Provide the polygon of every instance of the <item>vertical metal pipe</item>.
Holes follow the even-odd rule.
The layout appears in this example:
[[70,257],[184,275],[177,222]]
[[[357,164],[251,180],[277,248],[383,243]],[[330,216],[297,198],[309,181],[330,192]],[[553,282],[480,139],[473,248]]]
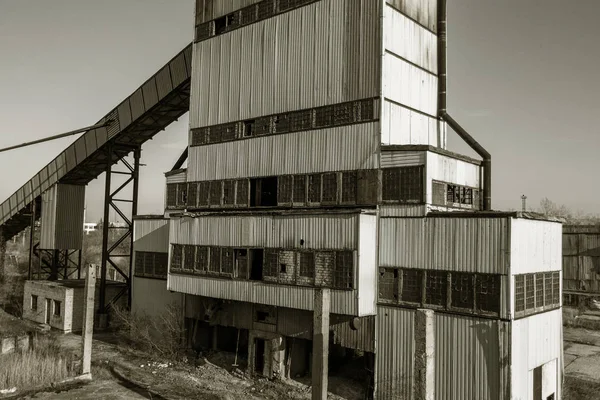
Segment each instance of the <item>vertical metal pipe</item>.
[[82,249],[80,249],[78,253],[79,253],[78,256],[77,273],[77,278],[78,280],[81,279],[81,273],[82,255]]
[[32,280],[32,269],[33,265],[34,247],[35,222],[36,218],[36,201],[35,197],[31,204],[31,210],[30,229],[29,252],[28,275],[28,280]]
[[447,111],[447,7],[446,0],[438,0],[437,13],[437,30],[438,38],[437,42],[438,62],[438,118],[442,118]]
[[128,306],[131,307],[132,297],[132,286],[134,262],[134,253],[133,246],[134,242],[133,238],[133,219],[136,214],[137,216],[138,208],[139,178],[139,173],[141,153],[141,145],[134,150],[134,160],[133,181],[132,206],[131,224],[130,228],[131,232],[130,239],[130,249],[128,281]]
[[111,185],[112,163],[112,147],[110,142],[107,151],[105,186],[104,207],[103,222],[102,227],[103,231],[102,242],[102,253],[100,275],[100,283],[98,312],[104,315],[106,304],[106,273],[108,258],[109,222],[109,215],[111,199]]

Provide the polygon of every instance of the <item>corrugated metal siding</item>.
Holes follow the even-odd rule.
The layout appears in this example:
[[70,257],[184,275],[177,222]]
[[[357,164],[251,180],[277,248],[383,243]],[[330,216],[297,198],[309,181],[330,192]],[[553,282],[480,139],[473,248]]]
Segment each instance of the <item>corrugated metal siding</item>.
[[377,390],[377,399],[384,400],[395,400],[399,399],[412,400],[414,345],[414,310],[391,307],[379,306],[376,318],[376,374],[375,379]]
[[[260,215],[250,216],[203,216],[195,218],[172,218],[170,226],[170,242],[180,244],[225,246],[286,248],[323,249],[357,249],[358,243],[358,231],[359,219],[358,214],[343,214],[341,215],[314,215],[284,216]],[[300,239],[304,239],[304,245],[300,244]]]
[[266,176],[363,169],[374,169],[378,167],[377,155],[378,141],[377,131],[379,126],[378,122],[262,137],[197,147],[190,147],[188,163],[188,181],[227,179],[245,177]]
[[80,249],[82,244],[84,208],[85,202],[85,186],[74,185],[56,184],[42,195],[42,209],[40,243],[40,248],[45,249]]
[[133,221],[134,225],[134,251],[167,252],[169,251],[169,219],[140,219]]
[[183,183],[187,181],[187,170],[184,170],[179,173],[167,176],[166,177],[166,182],[167,184],[174,183]]
[[398,103],[434,117],[437,112],[437,77],[423,70],[388,52],[384,56],[383,67],[383,93],[384,97]]
[[381,159],[380,163],[382,168],[409,166],[424,165],[425,163],[425,152],[421,151],[385,151],[381,153]]
[[354,276],[358,275],[357,285],[358,289],[358,306],[360,315],[375,315],[378,292],[377,288],[378,282],[377,253],[377,215],[360,215],[358,239],[358,261],[356,265],[357,272]]
[[[207,297],[262,304],[313,311],[314,289],[308,287],[286,286],[239,280],[232,280],[204,277],[185,276],[169,274],[168,279],[168,289],[173,291]],[[331,312],[346,315],[358,315],[358,310],[356,296],[354,291],[331,290]]]
[[[511,351],[512,379],[511,386],[513,399],[531,399],[531,389],[533,385],[533,369],[556,359],[558,366],[563,365],[562,360],[563,349],[562,336],[562,311],[559,309],[516,320],[512,324],[512,336]],[[561,398],[559,392],[556,398]],[[558,374],[560,380],[560,370]]]
[[548,271],[558,271],[562,269],[562,225],[559,223],[544,221],[511,218],[511,239],[510,254],[511,274],[518,274]]
[[182,293],[172,293],[167,290],[166,280],[142,278],[134,276],[132,284],[132,300],[131,309],[134,314],[144,314],[153,317],[157,317],[164,313],[169,305],[180,307],[182,306]]
[[350,322],[350,318],[346,317],[342,317],[335,315],[331,315],[330,325],[330,329],[333,333],[333,342],[344,347],[371,352],[375,352],[375,316],[361,317],[357,322],[358,326],[355,326],[356,330],[351,327]]
[[506,274],[509,261],[508,219],[504,218],[417,218],[413,219],[393,218],[381,218],[380,223],[380,233],[379,262],[380,266],[394,266],[398,267],[486,273]]
[[379,205],[379,213],[380,217],[422,217],[426,215],[427,209],[425,205]]
[[190,117],[190,127],[194,128],[278,113],[377,96],[379,92],[381,43],[379,26],[380,2],[369,0],[358,0],[351,2],[340,0],[323,0],[198,43],[194,45],[194,64],[196,72],[192,78]]
[[390,6],[386,6],[384,18],[384,45],[385,49],[437,75],[437,36],[431,32],[425,29]]
[[386,0],[387,3],[405,15],[434,32],[437,32],[437,0]]
[[430,145],[443,148],[446,148],[446,124],[434,118],[415,111],[398,104],[386,100],[383,104],[383,113],[381,125],[382,133],[382,144],[413,145]]
[[432,180],[437,180],[467,186],[479,188],[481,184],[480,177],[481,168],[477,165],[443,155],[431,152],[427,152],[427,178],[429,183]]

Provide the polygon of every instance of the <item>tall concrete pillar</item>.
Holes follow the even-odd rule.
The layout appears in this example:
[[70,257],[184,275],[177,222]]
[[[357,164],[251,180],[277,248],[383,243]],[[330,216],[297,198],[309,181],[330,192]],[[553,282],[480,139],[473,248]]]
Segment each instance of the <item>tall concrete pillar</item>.
[[95,300],[96,272],[96,268],[92,265],[88,265],[87,268],[85,281],[84,302],[85,300],[82,333],[82,374],[87,375],[91,374],[91,365],[92,343],[94,322]]
[[414,384],[413,391],[415,400],[435,400],[435,342],[434,319],[434,310],[418,309],[415,314],[414,327],[415,348],[414,365]]
[[319,289],[315,289],[314,300],[313,327],[313,345],[312,368],[312,400],[326,400],[328,389],[328,367],[329,345],[330,306],[331,300],[330,289],[324,288]]

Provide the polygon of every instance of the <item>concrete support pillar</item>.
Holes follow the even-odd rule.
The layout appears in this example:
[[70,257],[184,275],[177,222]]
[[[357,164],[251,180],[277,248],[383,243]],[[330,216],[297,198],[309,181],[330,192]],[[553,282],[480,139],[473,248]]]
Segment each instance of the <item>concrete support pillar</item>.
[[415,346],[414,367],[414,384],[413,391],[415,400],[435,400],[435,345],[434,314],[433,310],[419,309],[415,312],[414,329]]
[[315,289],[314,300],[313,327],[313,346],[312,369],[312,400],[326,400],[328,388],[328,367],[330,306],[331,300],[330,289],[324,288]]
[[94,266],[89,265],[87,268],[86,274],[84,296],[84,311],[82,333],[82,374],[87,375],[91,374],[91,365],[92,343],[94,322],[95,300],[96,270]]

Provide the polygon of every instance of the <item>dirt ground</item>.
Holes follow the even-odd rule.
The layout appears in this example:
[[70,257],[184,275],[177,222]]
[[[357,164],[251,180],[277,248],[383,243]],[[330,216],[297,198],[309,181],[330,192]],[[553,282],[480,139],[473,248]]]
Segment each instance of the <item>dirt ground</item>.
[[600,331],[587,330],[582,328],[564,327],[563,333],[564,343],[564,361],[565,373],[564,400],[595,400],[600,399]]
[[26,332],[31,331],[35,329],[35,325],[22,320],[11,315],[6,312],[0,308],[0,338],[3,337],[26,334]]

